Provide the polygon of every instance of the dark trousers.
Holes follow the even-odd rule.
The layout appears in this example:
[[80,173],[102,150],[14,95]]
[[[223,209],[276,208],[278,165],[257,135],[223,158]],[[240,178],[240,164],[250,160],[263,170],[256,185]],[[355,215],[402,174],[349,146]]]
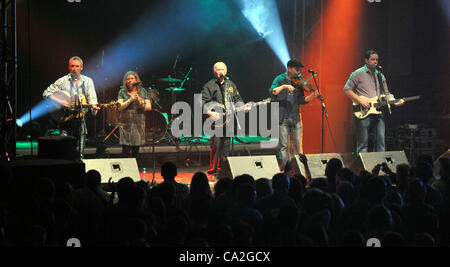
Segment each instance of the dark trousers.
[[230,148],[230,138],[228,137],[220,137],[212,136],[210,139],[210,169],[215,170],[217,170],[222,167],[223,164],[227,156],[229,156]]
[[80,154],[80,158],[83,158],[83,154],[85,145],[86,133],[86,123],[84,117],[83,118],[75,119],[65,122],[59,124],[58,127],[61,131],[61,135],[64,135],[73,136],[77,138],[77,149]]
[[126,157],[133,158],[137,158],[139,153],[139,146],[132,146],[122,145],[122,152],[125,158]]

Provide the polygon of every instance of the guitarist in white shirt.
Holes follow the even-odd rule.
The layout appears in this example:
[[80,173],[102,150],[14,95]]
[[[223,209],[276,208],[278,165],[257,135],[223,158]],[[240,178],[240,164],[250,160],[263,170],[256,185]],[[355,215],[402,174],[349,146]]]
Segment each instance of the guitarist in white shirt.
[[[83,67],[83,60],[77,56],[69,58],[68,70],[69,68],[69,74],[65,75],[57,80],[46,89],[43,93],[43,98],[50,98],[61,104],[62,106],[69,107],[75,103],[69,103],[77,98],[80,99],[80,94],[85,96],[87,104],[91,104],[93,114],[95,115],[100,108],[97,101],[97,97],[93,81],[91,78],[81,74]],[[82,159],[83,154],[85,139],[87,132],[86,122],[83,115],[78,119],[73,119],[59,125],[60,130],[64,130],[70,135],[77,137],[79,145],[79,151]]]
[[[365,65],[351,74],[344,88],[344,92],[354,103],[358,103],[364,108],[368,109],[371,108],[371,104],[367,98],[375,98],[381,95],[386,95],[387,100],[394,100],[394,96],[389,91],[384,75],[377,69],[379,57],[378,53],[372,49],[365,52]],[[385,151],[385,126],[383,114],[371,114],[361,119],[355,116],[354,118],[357,134],[357,153],[362,152],[369,152],[369,139],[369,130],[374,128],[376,132],[373,149],[375,153]],[[401,99],[394,104],[397,105],[402,105],[405,101]]]

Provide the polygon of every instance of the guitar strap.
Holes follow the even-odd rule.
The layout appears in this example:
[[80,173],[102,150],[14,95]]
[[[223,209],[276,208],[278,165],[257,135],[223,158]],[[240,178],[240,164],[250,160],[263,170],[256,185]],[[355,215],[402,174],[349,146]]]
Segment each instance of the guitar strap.
[[[386,95],[384,101],[386,101],[387,105],[387,109],[390,115],[391,113],[391,109],[389,103],[387,102],[389,97],[386,94],[386,90],[385,89],[382,77],[382,73],[380,71],[376,70],[377,76],[379,82],[379,86],[380,94]],[[386,113],[386,108],[385,108],[383,113]]]
[[380,94],[386,94],[385,87],[384,89],[384,84],[382,79],[382,75],[380,71],[377,71],[377,75],[379,87]]

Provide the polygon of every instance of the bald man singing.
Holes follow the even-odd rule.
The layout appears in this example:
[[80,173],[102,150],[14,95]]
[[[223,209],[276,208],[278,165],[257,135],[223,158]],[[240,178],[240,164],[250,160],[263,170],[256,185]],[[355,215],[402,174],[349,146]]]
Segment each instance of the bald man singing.
[[[207,82],[202,89],[202,106],[208,106],[208,103],[218,102],[217,103],[227,106],[230,101],[234,103],[243,102],[242,98],[239,94],[237,87],[234,82],[227,77],[227,67],[225,63],[221,62],[216,62],[213,67],[213,72],[214,78]],[[210,169],[208,170],[208,174],[217,174],[222,166],[226,158],[229,154],[230,142],[230,137],[225,137],[211,136],[210,141]],[[212,120],[217,121],[221,118],[221,114],[213,110],[209,110],[207,114]],[[246,113],[249,109],[245,109]]]

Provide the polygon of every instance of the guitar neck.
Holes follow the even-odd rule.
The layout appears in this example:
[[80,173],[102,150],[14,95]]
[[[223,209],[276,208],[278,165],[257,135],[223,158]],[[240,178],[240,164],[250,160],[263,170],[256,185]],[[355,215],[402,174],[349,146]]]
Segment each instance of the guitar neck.
[[[71,108],[75,108],[79,107],[84,108],[89,108],[93,106],[93,104],[81,104],[79,105],[72,105]],[[104,107],[115,106],[115,104],[96,104],[100,107]]]
[[[264,103],[266,103],[266,101],[260,101],[262,102],[258,102],[251,104],[251,107],[255,107],[260,105]],[[245,109],[245,104],[244,106],[237,108],[235,108],[235,111],[241,111]]]
[[393,104],[401,100],[402,99],[406,102],[406,101],[410,101],[420,99],[420,96],[414,96],[410,97],[406,97],[402,98],[393,100],[389,100],[389,104]]

